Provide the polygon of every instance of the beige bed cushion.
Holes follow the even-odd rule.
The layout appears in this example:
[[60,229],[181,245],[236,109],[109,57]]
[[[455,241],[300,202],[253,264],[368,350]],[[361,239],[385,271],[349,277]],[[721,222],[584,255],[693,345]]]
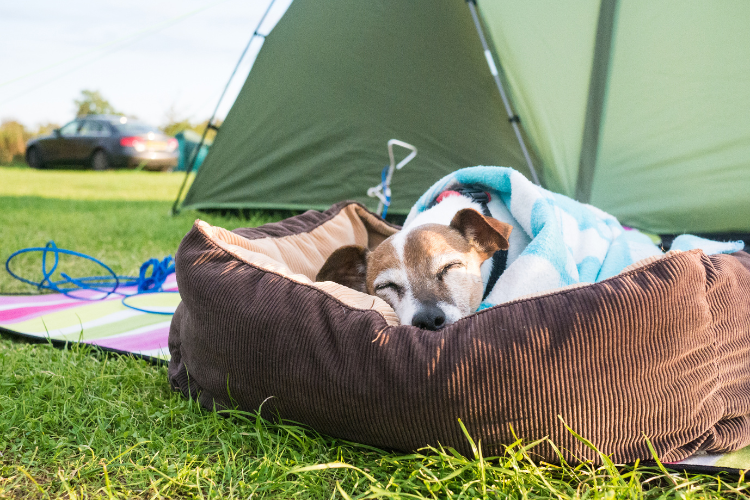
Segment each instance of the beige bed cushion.
[[316,274],[331,253],[341,246],[350,245],[360,245],[372,249],[389,236],[397,232],[397,228],[384,222],[359,205],[351,203],[345,206],[337,213],[308,231],[281,237],[269,237],[249,239],[238,234],[197,220],[198,225],[208,237],[213,238],[221,245],[239,247],[255,254],[260,254],[288,268],[289,272],[306,276],[310,281],[314,281]]
[[[333,282],[314,282],[315,276],[330,254],[338,248],[347,245],[358,245],[373,248],[398,230],[379,219],[359,205],[350,203],[325,222],[307,232],[276,238],[271,237],[250,239],[200,220],[196,221],[195,227],[214,243],[241,261],[280,275],[302,284],[313,286],[331,295],[348,306],[359,309],[371,309],[381,314],[389,325],[398,325],[399,321],[395,311],[384,301],[378,297],[362,293]],[[231,272],[237,264],[231,263],[224,272]],[[194,265],[205,262],[199,259]]]

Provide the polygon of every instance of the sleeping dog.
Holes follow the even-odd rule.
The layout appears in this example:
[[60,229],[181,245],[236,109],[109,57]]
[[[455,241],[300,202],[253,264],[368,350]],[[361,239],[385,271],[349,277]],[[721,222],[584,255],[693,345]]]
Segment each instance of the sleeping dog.
[[525,248],[530,241],[523,231],[512,231],[515,221],[501,200],[492,198],[482,191],[467,189],[462,192],[448,191],[437,198],[436,205],[407,221],[402,230],[387,239],[371,252],[361,246],[348,246],[337,249],[327,260],[316,277],[316,281],[332,281],[381,298],[393,308],[402,323],[430,330],[438,330],[476,311],[484,297],[488,295],[498,276]]

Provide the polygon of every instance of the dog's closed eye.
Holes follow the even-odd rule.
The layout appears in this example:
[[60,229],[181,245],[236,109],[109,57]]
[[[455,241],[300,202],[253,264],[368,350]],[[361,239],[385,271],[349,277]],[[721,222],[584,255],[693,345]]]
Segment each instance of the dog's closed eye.
[[465,267],[464,263],[460,261],[454,261],[444,265],[438,272],[436,276],[438,280],[442,280],[450,270],[455,269],[461,268]]
[[378,284],[374,287],[375,293],[388,290],[395,292],[399,297],[402,297],[404,293],[404,288],[401,286],[393,282],[386,282],[384,283]]

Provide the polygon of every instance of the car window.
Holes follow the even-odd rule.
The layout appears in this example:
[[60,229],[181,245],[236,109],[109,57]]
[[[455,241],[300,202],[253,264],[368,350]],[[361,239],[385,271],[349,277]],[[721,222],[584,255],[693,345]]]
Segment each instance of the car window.
[[76,120],[67,124],[60,129],[60,135],[68,137],[77,135],[78,129],[82,122]]
[[85,120],[79,132],[79,135],[98,137],[108,136],[110,135],[110,131],[108,126],[101,122],[90,120]]
[[141,122],[129,121],[125,123],[117,123],[113,124],[116,129],[123,135],[143,135],[149,133],[149,132],[160,133],[160,132],[157,128]]

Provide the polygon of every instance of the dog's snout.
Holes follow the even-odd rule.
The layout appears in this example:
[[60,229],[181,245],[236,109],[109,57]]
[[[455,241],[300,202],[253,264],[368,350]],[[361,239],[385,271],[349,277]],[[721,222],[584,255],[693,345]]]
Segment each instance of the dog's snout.
[[445,326],[446,317],[443,311],[438,307],[434,305],[429,305],[421,308],[412,318],[412,325],[424,329],[436,331]]

